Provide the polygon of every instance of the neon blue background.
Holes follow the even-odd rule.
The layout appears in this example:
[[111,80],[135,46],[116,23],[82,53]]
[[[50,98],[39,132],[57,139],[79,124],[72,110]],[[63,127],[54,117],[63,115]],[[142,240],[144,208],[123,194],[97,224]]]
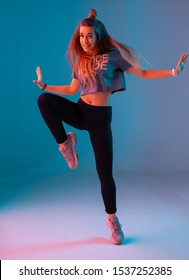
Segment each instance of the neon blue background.
[[[187,0],[174,1],[170,0],[161,0],[155,1],[145,0],[89,1],[33,0],[25,1],[21,0],[15,1],[10,0],[1,2],[0,13],[1,38],[0,51],[0,71],[1,83],[0,122],[1,134],[0,157],[0,167],[2,174],[21,173],[30,170],[61,170],[65,172],[70,172],[58,151],[57,145],[45,125],[37,108],[36,101],[41,90],[31,81],[36,78],[35,71],[36,66],[41,66],[44,82],[48,84],[68,84],[70,80],[71,70],[66,58],[66,53],[69,41],[78,22],[87,16],[90,8],[96,8],[98,12],[98,19],[103,21],[108,31],[114,38],[134,47],[148,59],[153,68],[170,69],[176,65],[181,53],[189,50],[188,28],[189,24],[188,16],[189,4]],[[189,131],[188,127],[189,113],[188,107],[189,101],[189,66],[178,78],[172,78],[156,80],[144,80],[131,76],[127,77],[127,92],[117,93],[112,97],[113,113],[113,120],[112,127],[114,135],[114,166],[115,170],[140,171],[176,170],[187,171],[189,167]],[[95,166],[93,154],[87,133],[77,131],[78,139],[78,149],[80,161],[77,171],[94,170]],[[69,98],[76,101],[79,95]]]

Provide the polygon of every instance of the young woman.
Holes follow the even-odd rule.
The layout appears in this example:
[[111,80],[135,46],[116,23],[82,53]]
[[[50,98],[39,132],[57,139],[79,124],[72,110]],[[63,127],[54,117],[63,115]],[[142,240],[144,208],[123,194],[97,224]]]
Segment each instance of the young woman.
[[[43,90],[45,89],[48,93],[42,93],[38,99],[38,105],[43,118],[59,146],[59,149],[71,169],[75,169],[78,164],[78,156],[75,147],[77,142],[75,133],[72,132],[66,133],[62,121],[78,129],[88,131],[94,152],[96,163],[96,168],[101,185],[101,191],[107,215],[107,224],[111,233],[111,239],[114,244],[121,244],[124,238],[122,229],[116,214],[116,188],[112,172],[112,158],[113,154],[112,147],[112,133],[111,129],[112,109],[108,102],[111,95],[115,92],[125,90],[125,84],[124,71],[136,76],[147,79],[155,79],[176,76],[183,70],[188,59],[188,54],[183,54],[180,59],[176,67],[171,70],[153,70],[155,69],[143,70],[137,60],[137,54],[135,50],[113,39],[107,32],[103,23],[96,19],[96,11],[91,9],[89,15],[78,25],[69,45],[68,52],[68,56],[73,72],[71,83],[69,85],[59,86],[47,85],[43,83],[41,71],[38,66],[36,70],[38,80],[33,81]],[[75,103],[65,98],[50,93],[69,95],[75,95],[79,90],[81,91],[80,98],[77,103]]]

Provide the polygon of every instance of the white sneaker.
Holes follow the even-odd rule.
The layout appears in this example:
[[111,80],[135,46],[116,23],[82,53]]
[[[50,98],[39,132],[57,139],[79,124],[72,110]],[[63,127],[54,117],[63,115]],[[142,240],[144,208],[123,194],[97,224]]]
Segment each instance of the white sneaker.
[[69,132],[71,133],[67,133],[68,140],[67,138],[67,140],[65,149],[60,149],[59,147],[59,151],[60,151],[67,162],[68,165],[70,169],[75,169],[77,167],[78,163],[78,156],[77,152],[75,148],[76,142],[77,144],[76,134],[73,132]]
[[108,218],[107,223],[107,224],[111,232],[111,233],[110,237],[112,242],[117,245],[120,245],[123,241],[124,240],[124,236],[123,232],[121,228],[122,226],[119,222],[119,221],[117,217],[113,220],[109,220]]

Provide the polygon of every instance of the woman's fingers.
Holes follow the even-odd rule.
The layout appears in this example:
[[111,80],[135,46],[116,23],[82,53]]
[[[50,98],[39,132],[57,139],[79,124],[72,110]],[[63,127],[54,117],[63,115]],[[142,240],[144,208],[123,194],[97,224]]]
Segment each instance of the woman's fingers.
[[188,54],[185,54],[184,59],[183,57],[183,62],[186,63],[187,63],[188,59]]
[[38,80],[37,81],[38,83],[42,83],[42,75],[40,67],[36,67],[36,73]]
[[183,54],[181,57],[181,58],[183,62],[187,62],[188,58],[188,54]]
[[37,80],[33,80],[33,83],[37,84],[41,89],[43,86],[42,80],[42,76],[40,67],[36,67],[36,70]]

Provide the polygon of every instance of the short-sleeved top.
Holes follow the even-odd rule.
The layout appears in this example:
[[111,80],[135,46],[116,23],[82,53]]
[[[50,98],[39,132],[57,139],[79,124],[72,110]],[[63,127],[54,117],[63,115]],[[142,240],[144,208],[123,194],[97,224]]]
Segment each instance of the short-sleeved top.
[[124,59],[118,50],[112,50],[112,51],[102,54],[97,55],[92,58],[93,60],[93,69],[95,72],[94,81],[92,84],[88,83],[83,83],[83,82],[79,73],[78,72],[78,76],[75,72],[73,72],[72,77],[79,80],[81,88],[81,96],[84,95],[96,92],[106,92],[110,91],[113,93],[118,91],[122,91],[126,89],[126,85],[124,73],[131,65],[129,62]]

